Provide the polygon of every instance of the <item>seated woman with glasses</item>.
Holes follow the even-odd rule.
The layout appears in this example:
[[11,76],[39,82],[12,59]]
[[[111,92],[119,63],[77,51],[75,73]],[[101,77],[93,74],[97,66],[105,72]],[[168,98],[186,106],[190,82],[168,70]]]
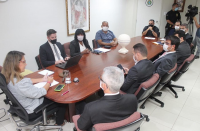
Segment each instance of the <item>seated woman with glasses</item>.
[[71,57],[81,54],[86,54],[90,52],[91,50],[90,45],[89,47],[88,39],[87,41],[85,33],[83,29],[77,29],[74,36],[74,40],[70,42],[70,47],[69,45],[70,49],[70,55]]
[[[10,51],[7,55],[4,61],[2,72],[6,79],[7,85],[8,88],[18,101],[24,108],[27,112],[29,116],[29,119],[34,119],[42,115],[42,111],[38,113],[34,113],[34,109],[35,109],[39,106],[45,105],[52,102],[52,101],[42,96],[46,95],[49,88],[54,79],[53,78],[52,76],[47,76],[47,75],[42,78],[34,79],[28,78],[24,78],[19,74],[24,71],[27,64],[24,55],[26,55],[22,52],[16,51]],[[58,107],[58,111],[56,113],[56,124],[54,125],[64,125],[64,116],[66,109],[66,105],[62,104],[55,103],[47,107],[47,111],[52,109],[56,107]],[[34,83],[38,83],[41,82],[47,82],[43,88],[38,88],[33,85]]]

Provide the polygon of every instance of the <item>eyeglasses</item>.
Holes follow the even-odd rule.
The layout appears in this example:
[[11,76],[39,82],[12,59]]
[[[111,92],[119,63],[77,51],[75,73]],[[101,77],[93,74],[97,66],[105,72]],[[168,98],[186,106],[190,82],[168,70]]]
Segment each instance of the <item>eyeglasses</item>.
[[105,81],[104,82],[100,76],[99,77],[98,76],[99,80],[103,82],[107,85]]
[[26,60],[22,60],[19,62],[26,63]]

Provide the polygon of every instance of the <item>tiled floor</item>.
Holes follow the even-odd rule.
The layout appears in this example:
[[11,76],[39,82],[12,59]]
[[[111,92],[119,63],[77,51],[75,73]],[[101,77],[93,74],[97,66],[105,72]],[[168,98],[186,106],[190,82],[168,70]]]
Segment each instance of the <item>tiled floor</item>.
[[[200,131],[200,118],[199,120],[200,112],[200,103],[199,105],[200,97],[200,59],[196,59],[190,67],[190,69],[174,84],[186,86],[185,87],[186,91],[184,92],[180,89],[175,89],[178,93],[178,98],[175,98],[173,94],[167,89],[163,90],[163,93],[161,97],[156,97],[161,100],[165,103],[165,104],[163,108],[159,106],[160,105],[151,100],[148,100],[145,106],[145,109],[139,109],[139,111],[145,114],[149,115],[150,121],[148,122],[144,121],[141,126],[141,131]],[[4,122],[0,122],[0,131],[14,131],[16,130],[16,126],[8,120]],[[67,124],[63,127],[64,131],[72,131],[75,124],[71,123],[65,123]],[[4,108],[9,109],[7,108],[9,107],[4,104],[3,100],[5,96],[4,95],[0,95],[0,108]],[[3,112],[1,109],[0,112],[0,118],[3,114]],[[7,118],[7,116],[4,118],[3,119]],[[29,129],[31,128],[30,126]]]

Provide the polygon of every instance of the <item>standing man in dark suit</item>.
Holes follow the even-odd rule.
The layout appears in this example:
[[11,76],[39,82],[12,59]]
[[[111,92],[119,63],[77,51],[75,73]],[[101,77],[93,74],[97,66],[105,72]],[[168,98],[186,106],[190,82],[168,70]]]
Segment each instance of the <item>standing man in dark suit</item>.
[[176,51],[177,57],[177,66],[179,67],[184,61],[186,59],[191,55],[191,50],[189,45],[185,40],[185,32],[181,30],[177,31],[173,34],[176,36],[180,39],[180,44],[177,49]]
[[127,93],[134,94],[137,89],[139,88],[140,84],[144,82],[149,79],[153,75],[154,71],[154,67],[151,61],[147,59],[147,50],[144,44],[139,43],[133,46],[133,52],[132,50],[133,56],[133,60],[135,61],[135,65],[129,70],[129,69],[124,67],[125,73],[126,74],[127,74],[125,81],[122,86],[121,89],[122,91]]
[[89,130],[94,124],[101,123],[107,123],[119,121],[125,119],[135,112],[136,110],[137,112],[137,98],[132,94],[119,94],[119,90],[124,81],[124,72],[117,67],[110,66],[112,67],[108,67],[104,68],[102,75],[99,77],[100,81],[100,86],[104,92],[104,96],[98,100],[92,102],[87,104],[86,105],[83,112],[77,122],[79,130]]
[[169,11],[166,15],[166,19],[167,23],[165,27],[166,31],[165,33],[165,37],[168,35],[170,30],[175,28],[175,22],[180,21],[181,21],[181,16],[179,12],[178,11],[178,4],[176,3],[175,2],[172,6],[172,10]]
[[166,41],[163,46],[164,51],[167,51],[163,53],[159,58],[154,61],[153,60],[154,66],[156,71],[155,72],[159,74],[160,78],[161,77],[166,73],[168,72],[173,68],[174,68],[175,65],[177,61],[176,49],[177,49],[180,43],[180,41],[178,37],[174,36],[167,36],[166,39]]
[[153,24],[155,24],[155,21],[152,19],[149,20],[149,25],[144,27],[142,34],[142,36],[155,37],[160,37],[160,33],[158,27],[157,27]]
[[66,62],[63,60],[67,60],[70,58],[68,57],[67,57],[66,53],[65,53],[63,45],[60,44],[62,43],[57,42],[57,37],[56,33],[58,33],[53,29],[49,29],[47,32],[47,37],[48,41],[44,44],[40,46],[39,53],[42,64],[45,67],[47,67],[52,65],[61,63]]

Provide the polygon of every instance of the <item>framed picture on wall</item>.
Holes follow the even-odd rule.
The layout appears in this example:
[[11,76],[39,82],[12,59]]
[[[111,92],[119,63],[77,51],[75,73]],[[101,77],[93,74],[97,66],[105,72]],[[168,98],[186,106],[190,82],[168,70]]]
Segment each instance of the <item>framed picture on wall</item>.
[[173,2],[178,4],[178,10],[179,12],[183,12],[184,11],[185,1],[186,0],[173,0],[175,1]]
[[66,0],[66,7],[67,23],[67,32],[68,36],[70,35],[74,35],[76,30],[76,29],[80,29],[80,28],[84,30],[86,32],[90,31],[90,0]]

